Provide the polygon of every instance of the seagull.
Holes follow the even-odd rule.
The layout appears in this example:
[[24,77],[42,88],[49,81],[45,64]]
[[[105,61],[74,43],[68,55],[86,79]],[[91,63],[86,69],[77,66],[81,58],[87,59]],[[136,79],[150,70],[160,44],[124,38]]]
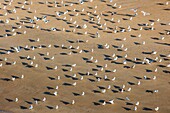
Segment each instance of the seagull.
[[73,64],[72,67],[76,67],[77,64]]
[[138,81],[137,85],[140,85],[141,83],[142,82]]
[[45,102],[46,100],[45,96],[42,101]]
[[12,81],[15,81],[15,77],[12,77]]
[[93,62],[97,63],[99,61],[97,59]]
[[100,67],[100,71],[103,71],[104,70],[103,66],[101,69]]
[[124,91],[124,89],[120,89],[122,90],[119,92],[123,93]]
[[135,64],[131,67],[133,69],[137,66]]
[[0,67],[2,67],[2,63],[1,62]]
[[111,85],[110,84],[107,88],[107,89],[111,89]]
[[116,77],[115,77],[111,79],[113,80],[111,81],[115,81]]
[[33,105],[32,104],[29,108],[31,111],[33,109]]
[[25,78],[24,77],[24,75],[21,75],[21,79]]
[[56,67],[55,65],[54,70],[58,69],[57,65]]
[[124,60],[123,63],[124,65],[127,64],[126,60]]
[[114,99],[110,100],[109,101],[110,104],[114,104]]
[[127,54],[123,57],[126,58],[127,58]]
[[15,98],[15,102],[18,102],[18,98]]
[[55,95],[53,96],[57,96],[58,94],[58,92],[56,90],[53,94]]
[[71,85],[76,86],[77,83],[75,82]]
[[54,60],[55,57],[53,57],[55,56],[51,57],[51,60]]
[[77,74],[73,74],[72,78],[73,76],[75,79],[76,75]]
[[73,104],[71,105],[75,104],[75,100],[72,100],[71,104]]
[[127,51],[129,49],[127,48],[126,48],[122,51]]
[[102,89],[102,91],[100,92],[105,93],[106,91],[106,89]]
[[111,72],[115,72],[114,73],[118,70],[115,69]]
[[155,72],[159,71],[158,70],[157,67],[154,71]]
[[59,107],[60,106],[56,105],[55,109],[58,109]]
[[72,68],[71,67],[69,71],[72,71],[74,69]]
[[137,101],[135,105],[138,106],[140,104],[139,101],[138,102]]
[[154,93],[158,93],[159,90],[154,90]]
[[134,111],[137,111],[137,106],[135,106],[134,109]]
[[130,89],[129,87],[127,91],[130,92],[131,90],[131,86]]
[[98,83],[101,79],[99,78],[97,78]]
[[4,61],[7,61],[7,58],[5,56]]
[[80,95],[84,96],[85,94],[85,92],[81,92],[83,93]]
[[141,37],[143,35],[139,34],[138,37]]
[[126,96],[126,100],[130,101],[131,100],[127,97]]
[[116,61],[118,58],[119,57],[116,57],[112,60]]
[[80,80],[83,80],[83,76],[81,76]]
[[33,61],[31,61],[30,65],[33,65]]
[[16,61],[15,61],[11,64],[15,65],[16,63]]
[[57,89],[57,91],[59,87],[57,85],[55,89]]
[[107,79],[107,75],[105,75],[104,77],[105,81]]
[[113,54],[112,57],[115,57],[115,54]]
[[36,69],[38,66],[38,64],[36,64],[35,67]]
[[49,52],[47,52],[46,54],[48,57],[49,53]]
[[157,112],[159,109],[159,107],[154,108],[155,111]]
[[102,104],[102,105],[106,105],[106,104],[105,100]]
[[104,65],[105,69],[108,65],[106,64]]
[[154,75],[153,80],[156,80],[156,76],[155,77]]
[[144,76],[145,81],[147,78],[147,76]]
[[122,89],[126,88],[125,87],[125,85],[123,83]]
[[170,64],[169,64],[165,67],[170,67]]
[[36,99],[35,102],[36,106],[38,103],[38,101]]
[[57,76],[57,80],[60,80],[61,79],[60,76]]
[[156,51],[152,51],[151,54],[155,54],[154,55],[158,53]]

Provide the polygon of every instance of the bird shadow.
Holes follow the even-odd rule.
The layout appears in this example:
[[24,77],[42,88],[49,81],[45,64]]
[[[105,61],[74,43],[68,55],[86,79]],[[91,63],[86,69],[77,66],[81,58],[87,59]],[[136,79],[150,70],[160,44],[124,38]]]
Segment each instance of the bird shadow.
[[126,105],[133,105],[133,103],[127,102],[126,101]]
[[143,110],[148,111],[152,111],[152,109],[147,107],[144,107]]
[[101,86],[96,86],[100,89],[105,89],[105,87]]
[[133,77],[137,79],[138,79],[138,80],[143,78],[135,76]]
[[155,37],[151,37],[151,39],[155,40],[159,40],[159,38]]
[[46,69],[49,70],[53,70],[53,68],[46,66]]
[[69,71],[66,69],[65,69],[61,69],[65,72]]
[[76,93],[73,92],[73,95],[76,96],[80,96],[80,94]]
[[164,73],[166,73],[170,74],[170,71],[166,70],[163,70]]
[[113,86],[117,89],[121,89],[119,86],[115,85]]
[[102,100],[99,100],[100,103],[102,103],[106,100],[100,99]]
[[131,67],[129,66],[122,66],[125,68],[129,69]]
[[93,102],[93,104],[97,106],[101,104],[97,102]]
[[127,107],[123,107],[124,109],[128,111],[131,110],[131,109]]
[[26,109],[28,108],[24,106],[20,106],[21,109]]
[[19,79],[19,77],[14,75],[12,75],[13,78],[18,79]]
[[28,40],[31,42],[37,42],[35,40],[31,39]]
[[44,92],[44,94],[49,95],[54,95],[52,93],[48,92]]
[[53,109],[53,107],[51,106],[45,106],[49,109]]
[[121,100],[125,100],[125,99],[117,97],[119,98],[116,99]]
[[67,55],[67,53],[59,53],[62,55]]
[[101,92],[97,90],[93,90],[94,93],[101,93]]
[[153,91],[151,90],[146,90],[147,93],[153,93]]
[[72,84],[68,83],[64,82],[66,83],[63,83],[63,85],[68,86],[72,86]]
[[14,102],[12,99],[4,98],[9,102]]
[[152,70],[148,69],[146,69],[146,72],[152,72]]
[[44,57],[44,60],[50,60],[50,58],[46,57]]
[[33,104],[33,103],[29,101],[24,101],[29,104]]
[[62,100],[59,101],[63,103],[63,104],[68,105],[70,103]]
[[151,54],[151,52],[141,52],[144,54]]
[[53,87],[47,86],[48,91],[49,90],[54,89]]
[[1,80],[8,81],[12,81],[8,78],[1,78]]
[[133,85],[134,85],[136,84],[132,82],[128,82],[128,84]]
[[73,77],[69,75],[65,75],[65,77],[70,78],[71,78]]
[[37,98],[33,98],[34,101],[39,101],[41,100]]
[[167,67],[164,65],[158,65],[158,66],[164,68],[162,67]]
[[93,79],[88,78],[89,81],[91,82],[95,82],[95,80]]
[[111,91],[114,93],[118,93],[120,91],[114,90]]
[[47,77],[51,80],[55,80],[55,78],[53,77]]

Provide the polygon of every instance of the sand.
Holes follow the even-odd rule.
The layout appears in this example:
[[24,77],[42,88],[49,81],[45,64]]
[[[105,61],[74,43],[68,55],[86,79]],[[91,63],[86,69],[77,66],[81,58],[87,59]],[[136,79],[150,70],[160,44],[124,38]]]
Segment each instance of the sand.
[[[0,24],[0,64],[3,64],[0,68],[0,112],[5,113],[82,113],[114,113],[137,112],[141,113],[150,112],[155,112],[154,108],[159,107],[159,113],[170,113],[170,91],[169,87],[170,83],[170,69],[168,66],[170,63],[170,39],[169,31],[170,31],[169,23],[170,15],[170,3],[166,0],[113,0],[113,2],[96,0],[92,2],[87,1],[81,4],[76,0],[72,0],[64,1],[56,0],[57,8],[53,0],[33,0],[32,5],[30,0],[26,2],[23,0],[15,0],[10,4],[9,0],[0,2],[0,20],[3,20]],[[47,16],[45,20],[49,20],[48,23],[43,22],[42,17]],[[22,49],[18,52],[13,48],[18,46]],[[138,101],[140,102],[136,111],[134,109]],[[146,64],[145,58],[149,59],[150,64]],[[110,99],[114,99],[114,104],[109,103]],[[58,91],[58,95],[54,96],[54,91]],[[41,18],[38,22],[34,16]],[[59,17],[56,12],[62,12]],[[72,100],[75,100],[75,104],[71,104]],[[104,89],[106,89],[105,93],[100,92]],[[33,104],[33,109],[28,108]],[[33,51],[31,46],[36,47]],[[46,102],[42,101],[45,96]],[[54,27],[56,31],[50,29]],[[8,55],[6,51],[11,51]],[[60,76],[60,80],[57,80],[58,76]],[[72,84],[76,82],[76,87]],[[128,92],[128,88],[133,89]],[[158,89],[158,93],[153,92]],[[85,91],[85,95],[80,95]],[[34,22],[30,23],[31,18]],[[82,27],[86,24],[87,28]],[[37,69],[34,65],[38,64]],[[57,66],[56,71],[53,67]],[[23,80],[20,76],[24,75]],[[56,85],[60,88],[55,89]],[[143,24],[149,24],[144,27]],[[121,32],[122,29],[127,31]],[[140,80],[141,84],[137,85]],[[110,84],[111,88],[107,89]],[[116,12],[112,16],[112,12]],[[153,26],[153,30],[149,29]],[[42,48],[38,48],[41,44]],[[75,68],[72,64],[76,64]],[[116,69],[116,73],[112,71]],[[72,76],[76,73],[76,77]],[[83,76],[83,80],[79,79]],[[115,77],[115,81],[111,79]],[[122,88],[124,84],[126,88]],[[106,105],[102,104],[106,101]],[[58,109],[54,108],[58,105]],[[116,55],[112,57],[113,53]],[[37,99],[38,104],[35,103]],[[156,76],[155,80],[152,79]],[[14,101],[18,98],[17,102]],[[137,9],[137,12],[133,11]],[[46,47],[50,45],[52,47]],[[33,64],[30,64],[32,60]],[[130,99],[128,101],[126,97]],[[101,18],[99,23],[99,18]]]

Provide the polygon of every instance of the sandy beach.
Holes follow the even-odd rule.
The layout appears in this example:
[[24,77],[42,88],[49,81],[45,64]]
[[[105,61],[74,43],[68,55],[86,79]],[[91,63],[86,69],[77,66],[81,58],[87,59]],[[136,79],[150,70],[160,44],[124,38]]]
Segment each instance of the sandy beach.
[[170,20],[170,1],[166,0],[75,0],[2,0],[0,3],[0,113],[114,113],[127,113],[125,112],[152,113],[156,112],[163,113],[170,113]]

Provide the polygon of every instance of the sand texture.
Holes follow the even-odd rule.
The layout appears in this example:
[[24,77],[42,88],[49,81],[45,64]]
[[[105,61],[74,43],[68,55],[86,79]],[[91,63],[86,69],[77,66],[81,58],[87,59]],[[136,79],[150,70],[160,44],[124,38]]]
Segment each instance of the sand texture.
[[25,0],[1,0],[0,3],[0,113],[124,113],[128,112],[147,113],[157,112],[162,113],[170,113],[170,22],[170,1],[166,0],[84,0],[84,2],[80,0]]

